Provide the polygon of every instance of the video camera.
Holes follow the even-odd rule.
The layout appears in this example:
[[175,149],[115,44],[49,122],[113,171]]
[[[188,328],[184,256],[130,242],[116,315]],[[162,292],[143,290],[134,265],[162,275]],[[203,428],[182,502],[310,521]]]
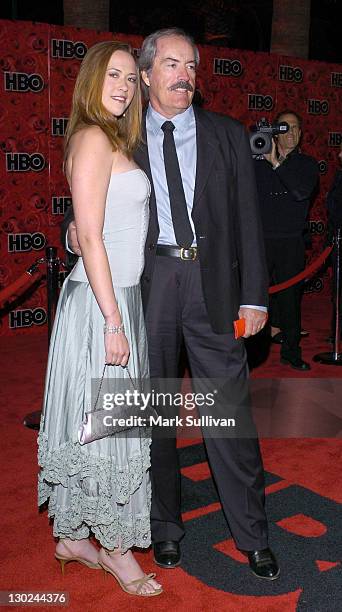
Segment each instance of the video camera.
[[258,157],[271,152],[272,148],[272,138],[280,134],[288,132],[289,126],[287,122],[276,123],[272,125],[264,118],[263,118],[257,122],[256,125],[251,128],[250,143],[253,157]]

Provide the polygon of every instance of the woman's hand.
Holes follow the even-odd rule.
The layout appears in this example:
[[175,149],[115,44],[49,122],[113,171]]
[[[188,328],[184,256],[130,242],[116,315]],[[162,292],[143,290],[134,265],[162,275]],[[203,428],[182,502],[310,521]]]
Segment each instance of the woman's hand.
[[105,360],[106,364],[125,366],[127,365],[130,353],[130,350],[128,342],[124,332],[118,333],[105,333],[104,337],[105,347]]

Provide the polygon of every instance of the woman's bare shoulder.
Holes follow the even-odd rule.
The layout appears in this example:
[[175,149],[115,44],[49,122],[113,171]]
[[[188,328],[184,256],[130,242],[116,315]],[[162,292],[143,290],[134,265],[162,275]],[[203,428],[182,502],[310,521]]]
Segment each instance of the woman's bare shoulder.
[[94,168],[97,164],[99,168],[112,165],[113,154],[111,145],[106,135],[100,127],[95,126],[88,126],[79,130],[73,134],[69,142],[68,151],[65,167],[67,177],[69,184],[73,167],[76,162],[83,165],[89,163]]
[[71,155],[79,146],[86,147],[94,147],[107,150],[111,150],[111,145],[108,138],[104,132],[100,127],[95,125],[91,125],[83,128],[74,133],[70,140],[70,145],[69,145]]

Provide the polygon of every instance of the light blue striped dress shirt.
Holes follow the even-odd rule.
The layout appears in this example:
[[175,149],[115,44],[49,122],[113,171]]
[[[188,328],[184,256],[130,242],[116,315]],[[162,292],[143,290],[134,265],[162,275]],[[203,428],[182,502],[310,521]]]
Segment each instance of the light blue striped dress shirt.
[[[163,140],[164,134],[161,128],[162,124],[168,120],[157,112],[149,105],[146,118],[147,142],[157,208],[159,226],[160,230],[158,244],[177,245],[172,220],[168,189],[163,156]],[[175,126],[174,137],[189,217],[194,236],[195,230],[191,214],[193,205],[197,157],[196,152],[196,123],[193,109],[191,105],[187,110],[173,117],[172,122]],[[197,245],[195,239],[192,245]]]

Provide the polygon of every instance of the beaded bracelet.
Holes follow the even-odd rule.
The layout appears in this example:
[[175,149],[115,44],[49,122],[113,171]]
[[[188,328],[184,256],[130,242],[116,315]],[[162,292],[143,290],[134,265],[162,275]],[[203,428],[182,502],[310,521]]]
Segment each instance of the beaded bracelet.
[[121,325],[116,326],[105,323],[104,326],[104,334],[108,334],[107,333],[111,334],[115,334],[124,333],[125,331],[123,322]]

